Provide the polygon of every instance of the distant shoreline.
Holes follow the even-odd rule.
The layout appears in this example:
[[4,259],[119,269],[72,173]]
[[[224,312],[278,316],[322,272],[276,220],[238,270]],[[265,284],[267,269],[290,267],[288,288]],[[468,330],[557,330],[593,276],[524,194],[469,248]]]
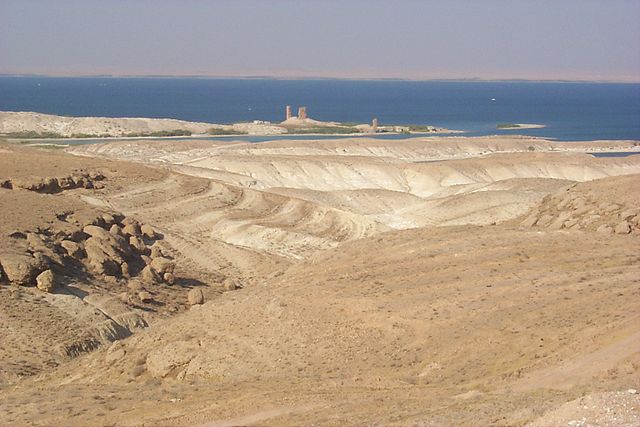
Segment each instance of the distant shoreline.
[[539,124],[517,123],[509,123],[505,124],[499,124],[496,126],[497,130],[513,130],[518,129],[516,130],[527,129],[534,129],[545,128],[546,126],[547,125]]
[[25,141],[68,140],[148,139],[169,138],[214,137],[254,136],[258,137],[280,135],[299,136],[320,136],[324,135],[351,136],[394,134],[426,134],[463,133],[461,131],[428,125],[382,125],[378,127],[365,123],[351,123],[319,121],[306,117],[302,118],[292,117],[282,122],[276,122],[257,120],[227,124],[197,122],[175,119],[139,117],[104,117],[88,116],[82,117],[54,115],[27,111],[0,111],[0,138]]
[[291,81],[378,81],[383,82],[387,81],[410,82],[441,82],[464,83],[533,83],[582,84],[619,84],[636,85],[640,84],[640,80],[619,80],[611,79],[607,80],[573,79],[537,79],[515,78],[415,78],[391,77],[357,77],[319,76],[279,76],[259,75],[255,76],[213,75],[129,75],[125,74],[109,75],[59,75],[37,74],[16,74],[7,73],[0,74],[0,78],[36,78],[69,79],[75,78],[82,79],[188,79],[235,80],[268,80]]

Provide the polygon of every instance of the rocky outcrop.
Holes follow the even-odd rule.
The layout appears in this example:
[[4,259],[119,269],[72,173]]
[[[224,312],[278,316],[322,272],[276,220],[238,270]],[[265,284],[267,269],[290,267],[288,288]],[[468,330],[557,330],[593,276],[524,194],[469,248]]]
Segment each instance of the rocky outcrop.
[[585,187],[591,191],[585,191],[580,184],[547,196],[542,201],[538,207],[531,210],[526,218],[520,222],[520,226],[528,228],[533,227],[554,230],[568,229],[588,231],[593,231],[606,235],[616,234],[623,235],[640,233],[640,209],[624,201],[616,202],[601,201],[599,197],[594,197],[592,187],[597,187],[598,183],[593,182],[590,187]]
[[16,189],[18,188],[37,192],[50,194],[77,188],[87,188],[85,189],[101,188],[103,185],[98,183],[106,178],[102,173],[93,171],[94,172],[79,172],[71,175],[60,177],[40,177],[22,178],[10,180],[3,180],[2,185],[3,188]]
[[[132,279],[139,280],[148,285],[153,285],[163,283],[171,285],[175,283],[175,262],[164,254],[156,243],[160,236],[152,227],[116,213],[103,213],[97,217],[83,221],[86,225],[77,224],[74,226],[68,223],[65,231],[61,230],[41,229],[30,231],[17,230],[2,238],[7,240],[0,248],[0,279],[21,286],[35,286],[46,292],[53,292],[58,284],[58,277],[67,274],[73,275],[78,273],[78,269],[91,275],[111,280]],[[70,221],[74,218],[70,214],[66,219]]]
[[155,378],[164,378],[173,374],[179,376],[185,371],[189,363],[197,353],[197,347],[194,343],[187,341],[172,342],[162,347],[154,349],[147,355],[145,364],[148,372]]

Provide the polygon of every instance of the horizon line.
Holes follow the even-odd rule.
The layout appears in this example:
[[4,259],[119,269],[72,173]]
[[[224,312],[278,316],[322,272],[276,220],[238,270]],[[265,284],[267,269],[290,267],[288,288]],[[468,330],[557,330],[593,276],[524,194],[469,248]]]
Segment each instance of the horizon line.
[[226,79],[245,80],[268,80],[299,81],[310,80],[363,81],[394,81],[417,82],[520,82],[543,83],[604,83],[627,84],[640,84],[640,80],[600,79],[577,79],[563,78],[545,79],[523,78],[482,78],[478,77],[456,78],[417,78],[395,77],[360,77],[294,76],[260,75],[217,75],[195,74],[83,74],[52,74],[30,73],[0,73],[0,78],[7,77],[27,78],[31,77],[50,78],[140,78],[195,79],[217,79],[222,80]]

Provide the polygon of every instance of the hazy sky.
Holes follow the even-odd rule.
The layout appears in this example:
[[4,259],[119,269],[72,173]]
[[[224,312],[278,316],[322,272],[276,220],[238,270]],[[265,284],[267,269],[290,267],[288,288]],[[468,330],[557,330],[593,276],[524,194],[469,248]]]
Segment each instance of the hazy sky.
[[640,0],[285,0],[0,0],[0,73],[31,73],[61,75],[113,74],[118,75],[177,75],[319,77],[486,78],[570,79],[640,81]]

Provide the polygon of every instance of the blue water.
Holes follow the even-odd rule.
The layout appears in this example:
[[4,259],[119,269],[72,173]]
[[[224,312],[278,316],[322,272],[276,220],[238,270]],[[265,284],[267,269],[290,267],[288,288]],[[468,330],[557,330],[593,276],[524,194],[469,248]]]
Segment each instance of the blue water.
[[[259,119],[275,122],[282,120],[285,105],[306,105],[310,116],[319,120],[365,123],[376,116],[382,124],[426,124],[467,131],[469,135],[522,134],[569,140],[616,139],[640,139],[640,84],[548,83],[520,82],[419,82],[395,81],[303,80],[158,78],[72,78],[0,77],[0,111],[29,111],[74,116],[143,117],[170,118],[217,123],[229,123]],[[498,123],[533,123],[547,125],[542,129],[518,130],[496,130]]]
[[640,155],[640,153],[638,152],[603,152],[599,153],[588,153],[595,157],[611,158],[614,157],[626,157],[634,155]]

